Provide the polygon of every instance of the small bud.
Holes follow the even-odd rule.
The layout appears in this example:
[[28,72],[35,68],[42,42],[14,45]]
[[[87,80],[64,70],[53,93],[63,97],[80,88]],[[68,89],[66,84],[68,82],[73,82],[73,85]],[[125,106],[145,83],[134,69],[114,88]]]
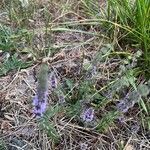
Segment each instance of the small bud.
[[58,96],[59,102],[60,104],[65,103],[65,98],[63,94],[61,94]]

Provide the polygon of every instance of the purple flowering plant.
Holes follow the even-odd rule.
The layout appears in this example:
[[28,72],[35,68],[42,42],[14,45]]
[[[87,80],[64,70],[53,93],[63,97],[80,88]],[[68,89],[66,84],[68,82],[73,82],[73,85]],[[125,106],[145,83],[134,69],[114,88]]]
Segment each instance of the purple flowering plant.
[[141,95],[136,91],[132,91],[128,93],[127,94],[125,97],[126,98],[121,99],[119,103],[118,102],[117,107],[118,111],[123,112],[121,113],[125,113],[131,108],[135,105],[135,103],[139,102],[141,98]]
[[84,110],[81,115],[82,120],[86,122],[90,122],[93,121],[94,117],[94,109],[90,107],[90,108]]
[[43,93],[40,93],[44,96],[43,97],[39,97],[42,96],[38,94],[37,93],[33,99],[33,104],[34,108],[33,112],[36,116],[40,116],[39,117],[43,115],[43,114],[46,110],[47,100],[47,92]]
[[56,76],[54,72],[52,72],[50,76],[50,83],[51,89],[56,89],[57,87],[58,82]]
[[38,85],[35,97],[33,99],[33,113],[34,113],[36,117],[40,117],[43,116],[43,115],[46,110],[47,101],[48,95],[48,68],[47,64],[42,64],[38,78]]

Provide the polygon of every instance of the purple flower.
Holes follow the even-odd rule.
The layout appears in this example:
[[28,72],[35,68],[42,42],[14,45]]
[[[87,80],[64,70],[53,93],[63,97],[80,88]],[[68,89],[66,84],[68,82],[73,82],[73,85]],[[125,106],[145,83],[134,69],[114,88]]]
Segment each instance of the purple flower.
[[57,79],[54,73],[52,73],[50,77],[50,84],[52,89],[58,88],[57,87]]
[[128,111],[128,109],[133,107],[135,103],[135,101],[130,98],[128,93],[127,96],[123,99],[117,104],[117,109],[122,112],[124,113]]
[[131,126],[131,132],[136,133],[138,132],[140,128],[139,124],[135,124]]
[[38,117],[39,117],[43,116],[43,112],[44,113],[46,109],[47,99],[47,92],[46,92],[42,94],[41,92],[42,95],[37,94],[37,96],[36,94],[33,100],[33,104],[34,108],[33,109],[33,113]]
[[123,100],[120,101],[117,105],[117,109],[122,112],[124,113],[128,111],[129,108],[127,104],[128,101],[123,99]]
[[87,122],[91,122],[93,120],[94,116],[94,109],[93,108],[89,108],[87,109],[82,113],[81,117],[83,120],[83,121]]
[[43,116],[43,115],[46,110],[47,101],[48,95],[48,84],[47,86],[48,82],[48,68],[47,64],[42,64],[40,72],[38,78],[38,85],[36,94],[34,98],[33,99],[33,113],[37,116],[35,117],[39,117]]
[[97,70],[96,66],[93,66],[91,71],[92,75],[93,76],[97,74]]

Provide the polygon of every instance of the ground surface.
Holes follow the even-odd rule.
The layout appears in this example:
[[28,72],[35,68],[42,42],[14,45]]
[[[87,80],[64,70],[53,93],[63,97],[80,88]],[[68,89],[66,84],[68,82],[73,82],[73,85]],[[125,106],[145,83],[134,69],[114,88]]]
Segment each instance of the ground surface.
[[[142,118],[148,118],[137,103],[121,118],[117,111],[115,112],[116,105],[119,101],[119,97],[123,97],[130,89],[124,89],[118,94],[111,96],[110,89],[114,88],[112,91],[116,92],[118,87],[114,87],[108,88],[108,85],[114,85],[113,83],[119,79],[122,72],[120,68],[124,63],[124,58],[118,57],[114,51],[111,38],[105,35],[107,31],[99,25],[93,21],[93,25],[88,25],[87,19],[93,19],[89,16],[84,5],[84,1],[77,1],[69,0],[65,1],[55,0],[51,2],[47,0],[43,0],[29,1],[30,5],[18,7],[22,4],[14,0],[11,7],[9,1],[3,1],[0,8],[0,20],[1,26],[6,26],[6,32],[10,30],[17,32],[16,35],[9,33],[6,38],[6,48],[1,47],[0,54],[1,75],[0,80],[0,141],[1,139],[0,149],[17,150],[89,150],[150,150],[150,134],[147,128],[145,121],[141,121]],[[47,61],[49,68],[49,74],[55,72],[57,79],[58,85],[64,93],[66,103],[61,105],[58,111],[59,103],[58,95],[49,88],[47,111],[48,109],[46,121],[42,120],[45,127],[41,127],[38,119],[34,117],[33,110],[32,101],[35,94],[38,83],[37,78],[41,65],[41,61]],[[82,109],[91,107],[94,108],[95,115],[93,122],[86,124],[81,118]],[[99,0],[98,3],[101,10],[105,9],[106,1]],[[5,64],[13,55],[15,58],[15,62],[13,60]],[[96,73],[90,70],[94,65],[96,68]],[[116,38],[112,42],[119,45]],[[143,77],[141,76],[138,80],[142,81]],[[129,46],[121,46],[125,49]],[[113,51],[110,57],[109,51]],[[98,15],[103,15],[101,11]],[[130,53],[132,49],[128,48]],[[78,108],[78,103],[81,105]],[[118,120],[123,118],[123,121]],[[18,65],[22,63],[22,66]],[[14,63],[11,67],[12,62]],[[16,61],[21,60],[21,62]]]

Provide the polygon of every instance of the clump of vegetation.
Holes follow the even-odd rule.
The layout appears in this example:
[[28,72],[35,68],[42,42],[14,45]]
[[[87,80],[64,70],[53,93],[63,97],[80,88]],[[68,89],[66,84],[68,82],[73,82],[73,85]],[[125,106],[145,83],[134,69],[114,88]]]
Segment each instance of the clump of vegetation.
[[7,150],[6,145],[4,142],[5,141],[0,141],[0,150]]
[[[34,149],[80,149],[85,146],[85,149],[127,149],[128,146],[140,149],[145,141],[149,138],[147,134],[150,129],[150,123],[149,119],[150,111],[150,100],[149,96],[150,86],[149,70],[150,58],[150,0],[123,0],[109,0],[103,2],[96,0],[87,0],[60,2],[56,1],[50,2],[45,1],[19,0],[13,0],[10,2],[3,2],[2,11],[6,11],[8,22],[3,21],[0,27],[0,66],[0,75],[4,80],[13,77],[12,81],[4,89],[2,84],[1,87],[3,91],[1,97],[6,94],[3,98],[7,101],[0,107],[0,111],[4,112],[2,120],[2,128],[4,131],[0,137],[11,143],[11,140],[4,138],[8,136],[12,138],[16,136],[29,142],[29,145]],[[16,82],[18,89],[15,96],[10,95]],[[135,136],[140,142],[143,137],[148,138],[140,143],[134,140]],[[20,71],[15,77],[8,73],[15,74],[15,70]],[[18,100],[18,92],[22,98]],[[32,130],[27,130],[30,125]],[[14,133],[11,136],[10,132]]]
[[[142,53],[142,57],[140,59],[143,63],[141,67],[143,68],[143,65],[146,72],[149,72],[148,65],[149,67],[150,55],[150,44],[149,46],[150,38],[150,33],[149,35],[150,27],[150,20],[149,22],[150,16],[150,1],[146,0],[142,1],[143,0],[135,0],[134,2],[129,0],[123,1],[118,0],[112,1],[113,0],[108,0],[108,6],[109,8],[108,13],[109,15],[108,16],[109,20],[113,22],[113,21],[114,20],[122,29],[121,30],[123,29],[123,34],[119,39],[120,43],[126,41],[124,42],[133,46],[133,49],[141,49],[143,54]],[[113,18],[114,19],[112,20],[111,18]]]

